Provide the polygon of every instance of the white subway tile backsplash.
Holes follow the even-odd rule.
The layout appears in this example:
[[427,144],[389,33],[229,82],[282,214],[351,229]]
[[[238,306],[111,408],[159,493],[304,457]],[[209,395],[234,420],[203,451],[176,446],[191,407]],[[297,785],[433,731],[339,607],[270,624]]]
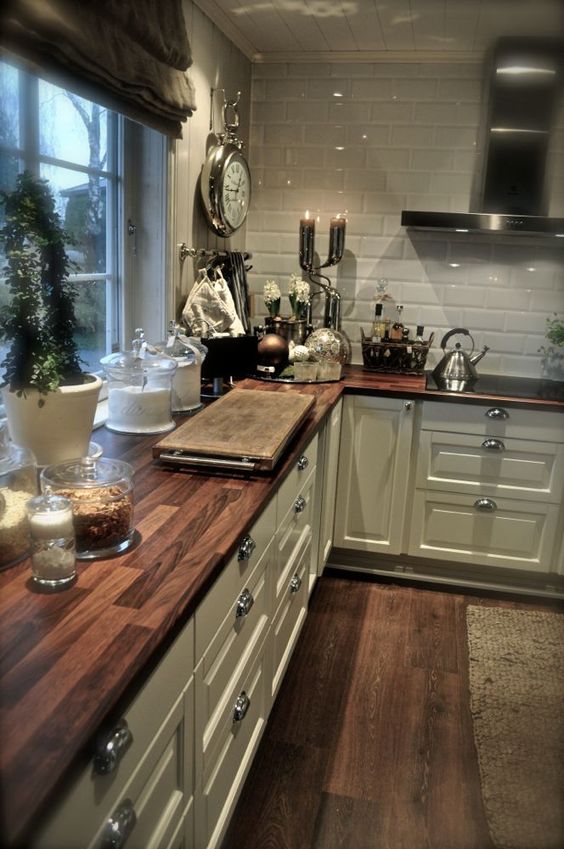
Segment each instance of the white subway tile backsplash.
[[285,101],[305,98],[307,84],[306,80],[295,79],[270,79],[263,82],[264,90],[264,99],[271,101]]
[[512,291],[509,293],[507,289],[499,289],[492,286],[488,288],[486,296],[486,309],[506,309],[510,308],[517,311],[522,310],[528,310],[531,302],[531,293],[525,290],[517,291],[519,292]]
[[436,99],[438,82],[436,79],[398,79],[393,81],[391,85],[391,92],[392,96],[396,97],[401,101],[412,101],[417,103],[421,101],[432,100]]
[[[371,111],[365,114],[364,120],[366,120],[367,115],[370,114],[373,121],[380,124],[410,124],[413,119],[413,113],[414,107],[412,103],[394,102],[374,102],[371,107]],[[370,104],[368,106],[370,110]]]
[[[442,356],[438,346],[444,333],[456,326],[468,327],[478,347],[487,343],[492,349],[479,365],[481,373],[538,374],[547,316],[564,310],[564,244],[556,240],[543,242],[526,237],[485,237],[408,232],[399,224],[402,208],[469,211],[474,186],[478,184],[483,155],[477,147],[482,71],[480,64],[418,63],[307,63],[255,65],[250,152],[255,190],[247,223],[247,248],[253,252],[253,268],[248,281],[261,311],[260,296],[266,277],[276,278],[286,290],[290,273],[298,273],[298,222],[306,209],[318,216],[316,249],[321,263],[327,254],[329,218],[339,212],[348,215],[345,257],[339,265],[326,270],[342,296],[343,326],[352,341],[353,361],[360,363],[359,326],[370,327],[378,278],[387,277],[392,298],[405,304],[404,319],[410,326],[420,323],[437,335],[428,362],[429,367]],[[321,320],[320,306],[316,304],[315,313]]]
[[[419,148],[432,148],[435,136],[435,131],[434,127],[392,125],[390,135],[390,144],[392,148],[399,147],[407,147],[408,149]],[[443,146],[448,148],[448,144]]]
[[486,290],[475,287],[469,288],[464,285],[452,284],[448,284],[443,287],[443,303],[447,306],[474,307],[484,307],[486,295]]
[[307,81],[307,95],[309,100],[318,100],[320,99],[330,101],[335,97],[349,98],[351,93],[351,85],[350,80],[343,78],[333,78],[329,79],[323,78],[314,78]]
[[[304,124],[313,122],[318,123],[326,122],[329,118],[329,109],[333,104],[328,104],[322,101],[316,101],[308,100],[306,101],[290,101],[286,103],[286,114],[287,120],[293,123],[297,123]],[[271,104],[275,110],[278,104]]]
[[383,79],[375,80],[373,77],[368,79],[354,79],[351,83],[351,96],[353,99],[366,101],[377,100],[390,100],[392,92],[392,82],[388,79]]
[[346,172],[344,179],[344,188],[349,191],[355,191],[362,192],[366,191],[375,192],[380,192],[385,190],[387,180],[385,171],[372,170],[351,169]]
[[480,78],[463,80],[459,79],[441,79],[438,83],[438,99],[443,101],[468,102],[479,102],[481,98],[481,88],[482,84]]
[[[445,149],[441,150],[437,149],[413,149],[411,152],[411,158],[410,167],[415,170],[432,171],[436,170],[440,172],[448,171],[452,170],[453,154],[452,150]],[[404,151],[397,151],[398,153]]]
[[449,126],[436,125],[434,128],[434,137],[436,146],[441,148],[450,147],[457,150],[471,149],[475,148],[477,139],[477,128],[473,127]]

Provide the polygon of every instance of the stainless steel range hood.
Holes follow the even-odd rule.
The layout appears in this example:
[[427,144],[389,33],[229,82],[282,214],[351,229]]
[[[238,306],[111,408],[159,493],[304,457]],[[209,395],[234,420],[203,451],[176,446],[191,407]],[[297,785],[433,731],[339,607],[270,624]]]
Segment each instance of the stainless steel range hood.
[[487,115],[482,131],[484,155],[481,174],[475,174],[476,200],[471,202],[474,211],[461,213],[403,210],[401,224],[410,228],[445,230],[457,232],[475,232],[540,235],[564,238],[564,218],[548,216],[550,181],[546,167],[556,99],[561,92],[564,46],[562,39],[547,39],[503,38],[497,44],[490,61]]

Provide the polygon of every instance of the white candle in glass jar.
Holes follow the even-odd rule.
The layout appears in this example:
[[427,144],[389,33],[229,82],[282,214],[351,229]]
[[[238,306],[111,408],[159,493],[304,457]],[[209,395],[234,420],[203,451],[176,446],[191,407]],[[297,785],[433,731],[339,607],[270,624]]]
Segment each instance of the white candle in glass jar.
[[74,532],[72,507],[70,507],[61,510],[33,513],[30,517],[30,529],[32,538],[38,540],[42,540],[68,538],[74,537]]

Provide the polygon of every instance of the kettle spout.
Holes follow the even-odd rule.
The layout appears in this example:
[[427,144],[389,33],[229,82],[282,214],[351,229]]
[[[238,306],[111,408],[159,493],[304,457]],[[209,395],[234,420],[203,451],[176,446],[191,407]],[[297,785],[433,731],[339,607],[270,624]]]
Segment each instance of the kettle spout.
[[486,354],[490,349],[488,346],[484,345],[483,349],[472,356],[468,358],[472,364],[472,365],[476,365]]

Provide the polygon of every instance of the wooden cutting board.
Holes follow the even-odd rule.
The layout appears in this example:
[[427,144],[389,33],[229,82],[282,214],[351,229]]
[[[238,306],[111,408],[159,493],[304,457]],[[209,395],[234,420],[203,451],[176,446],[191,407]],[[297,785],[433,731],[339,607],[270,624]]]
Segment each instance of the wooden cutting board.
[[307,416],[315,403],[314,397],[294,391],[288,392],[275,392],[239,389],[233,389],[159,441],[153,448],[153,456],[165,463],[201,468],[258,471],[272,471],[290,440]]

